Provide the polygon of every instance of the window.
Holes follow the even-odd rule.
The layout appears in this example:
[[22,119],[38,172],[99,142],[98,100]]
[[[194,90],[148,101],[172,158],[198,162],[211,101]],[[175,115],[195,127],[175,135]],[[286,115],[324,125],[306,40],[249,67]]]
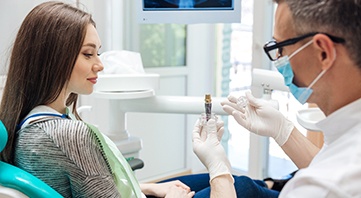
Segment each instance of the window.
[[[242,18],[240,24],[232,24],[231,34],[230,55],[231,66],[229,74],[230,82],[229,87],[229,91],[235,94],[243,95],[245,91],[249,90],[251,85],[252,77],[251,73],[252,69],[252,49],[253,31],[253,13],[254,0],[242,0]],[[242,127],[234,120],[232,116],[229,116],[228,122],[228,126],[230,137],[228,143],[228,154],[233,168],[238,172],[243,173],[247,173],[249,169],[249,155],[250,141],[250,132]],[[263,159],[267,161],[268,166],[266,172],[268,174],[263,176],[280,177],[285,176],[297,168],[289,158],[271,137],[268,144],[269,148],[268,159]],[[296,112],[301,109],[306,107],[297,102],[290,93],[279,91],[273,91],[272,99],[277,100],[279,103],[280,111],[289,119],[294,122],[297,128],[302,132],[306,133],[306,130],[299,125],[296,120]],[[267,65],[263,65],[263,69],[269,69]],[[273,15],[273,12],[268,13]],[[262,56],[266,56],[264,53]]]
[[140,26],[140,43],[139,49],[142,56],[144,67],[161,67],[186,66],[186,34],[187,30],[186,25],[172,24],[144,24]]
[[[229,91],[234,94],[244,95],[245,91],[249,90],[251,86],[252,56],[252,44],[253,36],[252,32],[253,18],[253,0],[242,0],[242,16],[240,24],[232,24],[231,29],[232,30],[231,37],[230,61],[232,65],[230,69],[230,77]],[[249,143],[249,131],[245,129],[234,120],[232,116],[229,116],[228,121],[228,127],[230,134],[230,138],[228,144],[228,154],[232,165],[235,170],[243,173],[248,171]]]

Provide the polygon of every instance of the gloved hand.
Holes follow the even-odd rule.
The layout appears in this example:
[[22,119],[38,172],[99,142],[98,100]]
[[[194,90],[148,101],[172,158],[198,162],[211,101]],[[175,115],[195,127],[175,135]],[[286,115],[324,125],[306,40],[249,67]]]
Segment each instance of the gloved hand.
[[250,131],[256,134],[263,136],[271,137],[281,146],[288,140],[289,136],[294,128],[294,124],[283,116],[281,112],[272,107],[272,105],[265,100],[255,98],[250,92],[246,92],[246,97],[249,103],[244,107],[239,107],[237,104],[237,98],[233,96],[229,96],[227,101],[222,101],[221,104],[224,111],[233,116],[238,123]]
[[197,121],[194,127],[193,134],[193,150],[203,164],[207,169],[209,173],[211,180],[218,176],[226,174],[231,174],[231,166],[223,147],[220,143],[220,140],[223,134],[224,130],[224,123],[221,121],[217,122],[213,119],[210,119],[205,126],[200,125],[200,120]]

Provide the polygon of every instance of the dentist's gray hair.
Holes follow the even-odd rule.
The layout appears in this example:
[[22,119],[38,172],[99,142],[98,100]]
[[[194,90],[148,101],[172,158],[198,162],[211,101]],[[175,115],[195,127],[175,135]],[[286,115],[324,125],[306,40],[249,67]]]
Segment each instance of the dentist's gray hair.
[[273,0],[277,3],[286,3],[289,7],[292,14],[294,25],[294,29],[297,34],[303,34],[311,32],[324,32],[345,39],[346,42],[344,44],[352,59],[358,66],[361,70],[361,0]]

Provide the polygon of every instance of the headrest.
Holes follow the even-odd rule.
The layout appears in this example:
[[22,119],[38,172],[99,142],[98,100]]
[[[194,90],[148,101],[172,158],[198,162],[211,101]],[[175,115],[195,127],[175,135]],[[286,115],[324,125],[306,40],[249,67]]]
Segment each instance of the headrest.
[[0,119],[0,152],[4,149],[7,143],[8,139],[8,135],[6,127],[4,125]]

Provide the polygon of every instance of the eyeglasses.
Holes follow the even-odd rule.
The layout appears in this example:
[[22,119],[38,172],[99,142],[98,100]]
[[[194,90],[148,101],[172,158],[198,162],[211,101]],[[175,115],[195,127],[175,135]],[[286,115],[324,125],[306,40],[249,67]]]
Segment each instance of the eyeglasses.
[[317,34],[324,34],[330,38],[333,42],[338,43],[343,43],[346,41],[342,38],[333,36],[326,33],[314,32],[313,33],[309,33],[301,36],[289,39],[286,40],[278,43],[275,41],[270,41],[263,46],[265,52],[271,61],[274,61],[283,56],[282,51],[283,53],[283,47],[294,44],[306,38],[313,36]]

